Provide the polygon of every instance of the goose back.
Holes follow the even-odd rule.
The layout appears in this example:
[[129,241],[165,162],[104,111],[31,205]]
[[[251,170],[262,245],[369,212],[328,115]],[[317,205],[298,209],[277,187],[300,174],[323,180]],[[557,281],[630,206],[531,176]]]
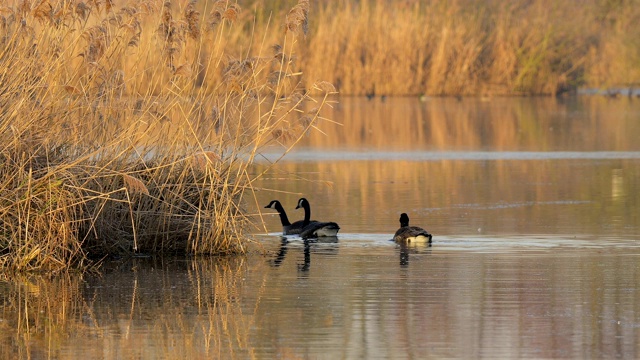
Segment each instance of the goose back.
[[304,239],[322,237],[335,237],[340,229],[339,225],[334,222],[314,222],[316,223],[311,223],[305,227],[303,229],[300,233],[300,236]]
[[409,218],[406,213],[402,213],[400,217],[400,223],[401,227],[397,230],[394,236],[393,240],[400,243],[425,243],[431,246],[432,240],[432,235],[422,228],[415,226],[409,226]]
[[304,239],[322,237],[335,237],[337,234],[340,228],[338,224],[334,222],[312,222],[309,220],[311,215],[310,204],[306,198],[300,198],[297,205],[296,209],[303,208],[305,212],[303,223],[303,228],[301,232],[300,231],[300,236]]

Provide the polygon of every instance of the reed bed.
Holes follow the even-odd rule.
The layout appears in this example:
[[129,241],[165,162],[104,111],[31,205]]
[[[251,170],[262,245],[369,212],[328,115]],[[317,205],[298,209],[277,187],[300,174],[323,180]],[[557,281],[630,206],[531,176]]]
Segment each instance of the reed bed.
[[620,86],[637,88],[640,84],[640,42],[636,34],[640,33],[640,3],[636,1],[604,1],[556,2],[549,0],[468,1],[424,0],[391,1],[387,0],[342,1],[318,1],[316,15],[310,20],[308,37],[300,63],[302,70],[311,78],[321,78],[332,82],[342,95],[526,95],[537,94],[554,95],[575,91],[578,87],[606,88]]
[[629,86],[640,83],[640,44],[634,34],[640,33],[638,1],[620,2],[585,1],[580,3],[543,0],[525,1],[407,1],[397,2],[378,0],[372,1],[329,3],[322,10],[309,46],[313,55],[306,58],[305,69],[311,77],[322,76],[335,84],[341,93],[360,94],[497,95],[558,94],[584,86],[594,87]]
[[[279,146],[288,151],[323,118],[321,112],[336,89],[326,81],[307,82],[294,59],[308,22],[309,3],[301,0],[280,21],[281,25],[246,32],[254,17],[235,2],[151,1],[114,2],[108,1],[25,0],[0,6],[0,152],[0,271],[48,271],[87,266],[88,261],[110,254],[157,253],[216,254],[245,252],[250,218],[243,205],[261,174],[250,175],[248,168],[266,146]],[[278,42],[265,42],[269,31],[277,32]]]

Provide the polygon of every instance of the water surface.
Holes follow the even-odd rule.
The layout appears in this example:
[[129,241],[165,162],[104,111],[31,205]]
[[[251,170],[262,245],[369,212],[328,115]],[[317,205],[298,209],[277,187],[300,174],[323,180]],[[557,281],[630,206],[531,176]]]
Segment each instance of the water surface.
[[[0,281],[0,358],[210,359],[215,358],[585,358],[640,357],[640,237],[640,100],[579,97],[570,99],[412,99],[345,99],[327,116],[344,124],[318,123],[319,130],[304,139],[300,147],[256,181],[256,199],[248,198],[247,209],[265,222],[255,228],[250,255],[222,258],[147,258],[106,261],[102,273],[51,277],[3,277]],[[294,206],[301,195],[310,199],[314,219],[338,221],[342,228],[339,237],[306,243],[295,236],[282,240],[278,217],[264,207],[271,199],[280,199],[294,221],[303,216]],[[435,235],[433,247],[402,247],[390,241],[401,212],[408,212],[412,223],[426,228]],[[254,170],[263,171],[281,148],[276,145]]]

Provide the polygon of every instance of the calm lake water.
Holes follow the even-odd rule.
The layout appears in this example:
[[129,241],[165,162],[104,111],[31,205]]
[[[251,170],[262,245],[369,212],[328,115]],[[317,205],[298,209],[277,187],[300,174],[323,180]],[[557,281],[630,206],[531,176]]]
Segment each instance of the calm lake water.
[[[107,262],[101,274],[0,279],[0,358],[106,359],[315,358],[640,358],[640,99],[580,97],[567,99],[428,99],[423,103],[414,98],[376,99],[345,98],[326,116],[344,125],[323,122],[300,146],[256,183],[256,199],[248,198],[248,210],[257,215],[253,250],[249,255],[227,258],[166,259],[154,258]],[[338,222],[342,228],[337,238],[307,244],[294,236],[283,241],[278,216],[264,207],[271,199],[280,199],[292,220],[302,218],[302,211],[293,209],[301,195],[310,200],[314,219]],[[408,212],[413,225],[423,226],[434,235],[433,247],[401,247],[390,241],[401,212]],[[280,150],[276,147],[255,169],[262,171]]]

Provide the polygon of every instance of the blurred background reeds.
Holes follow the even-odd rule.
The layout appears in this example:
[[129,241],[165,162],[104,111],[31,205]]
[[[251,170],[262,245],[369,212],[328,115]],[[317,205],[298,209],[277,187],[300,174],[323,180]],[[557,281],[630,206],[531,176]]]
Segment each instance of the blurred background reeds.
[[[321,79],[331,82],[342,95],[447,95],[451,96],[480,95],[559,95],[583,87],[605,89],[620,87],[640,88],[640,41],[636,35],[640,32],[640,3],[636,1],[610,1],[586,0],[575,2],[557,2],[549,0],[453,0],[361,0],[314,1],[305,39],[298,54],[298,64],[308,79]],[[284,18],[294,1],[274,1],[258,0],[245,2],[243,18],[255,16],[255,24],[244,28],[244,34],[238,34],[237,39],[246,37],[255,29],[265,28],[272,20]],[[257,47],[261,41],[253,41],[252,46]]]

